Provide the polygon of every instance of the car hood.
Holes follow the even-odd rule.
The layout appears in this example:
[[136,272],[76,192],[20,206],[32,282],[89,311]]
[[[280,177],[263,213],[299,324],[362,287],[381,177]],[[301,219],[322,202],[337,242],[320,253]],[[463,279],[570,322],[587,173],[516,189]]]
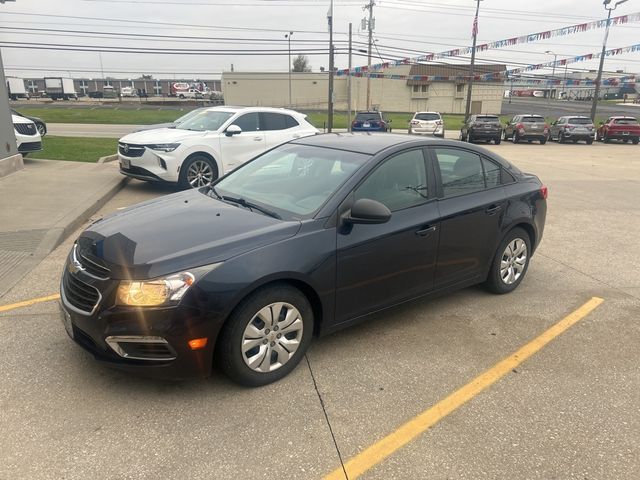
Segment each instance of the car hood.
[[97,221],[81,234],[78,243],[81,252],[110,269],[112,278],[148,279],[204,265],[220,262],[249,251],[294,236],[300,228],[300,221],[283,221],[231,204],[220,201],[194,190],[190,190],[140,204]]
[[12,123],[17,124],[29,124],[33,123],[32,121],[25,117],[12,114]]
[[206,132],[200,131],[193,131],[174,128],[158,128],[160,129],[147,130],[135,132],[127,135],[121,138],[120,142],[132,144],[137,144],[141,145],[157,143],[165,143],[178,142],[188,138],[203,137]]
[[168,123],[157,124],[151,125],[146,125],[137,129],[134,133],[145,131],[170,128],[175,128],[176,124],[174,122],[170,122]]

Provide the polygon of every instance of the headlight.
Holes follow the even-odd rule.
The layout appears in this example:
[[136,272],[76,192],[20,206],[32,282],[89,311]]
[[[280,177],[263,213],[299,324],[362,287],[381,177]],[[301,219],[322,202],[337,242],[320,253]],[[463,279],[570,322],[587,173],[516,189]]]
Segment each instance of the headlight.
[[146,280],[125,280],[121,281],[118,287],[116,295],[116,305],[142,307],[150,307],[174,305],[180,301],[188,290],[196,281],[207,273],[218,267],[222,263],[218,263],[207,266],[196,268],[189,271],[182,272],[154,279]]
[[164,144],[154,144],[146,145],[146,147],[152,150],[159,151],[167,152],[171,152],[178,148],[180,145],[180,143],[166,143]]

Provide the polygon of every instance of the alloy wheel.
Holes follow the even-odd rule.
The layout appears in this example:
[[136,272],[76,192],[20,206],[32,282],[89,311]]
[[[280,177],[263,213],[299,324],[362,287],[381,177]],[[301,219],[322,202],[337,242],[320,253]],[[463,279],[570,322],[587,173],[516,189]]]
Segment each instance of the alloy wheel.
[[507,244],[501,258],[500,269],[500,277],[505,284],[510,285],[516,282],[522,275],[526,266],[527,260],[527,246],[524,240],[520,238],[516,238]]
[[269,304],[258,311],[247,325],[243,333],[241,347],[242,357],[246,365],[255,372],[266,373],[276,370],[288,362],[299,348],[303,335],[303,322],[299,310],[289,303],[279,302]]
[[203,160],[196,160],[189,165],[187,172],[187,180],[192,188],[198,188],[210,185],[214,178],[214,173],[210,164]]

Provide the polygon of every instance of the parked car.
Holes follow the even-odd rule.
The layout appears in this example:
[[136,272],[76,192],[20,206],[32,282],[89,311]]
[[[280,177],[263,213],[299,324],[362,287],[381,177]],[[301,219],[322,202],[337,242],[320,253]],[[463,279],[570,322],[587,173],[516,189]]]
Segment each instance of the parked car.
[[137,89],[134,88],[130,86],[126,86],[121,88],[119,92],[121,97],[136,97],[138,92]]
[[589,117],[581,116],[563,116],[551,124],[549,136],[550,140],[556,140],[560,143],[564,143],[569,141],[576,143],[579,141],[584,141],[590,145],[593,143],[595,130],[595,126]]
[[431,135],[444,138],[445,125],[442,117],[439,112],[416,112],[410,122],[408,130],[408,134],[425,135]]
[[41,136],[34,122],[23,116],[12,114],[12,119],[17,145],[18,152],[25,156],[31,152],[42,150]]
[[608,118],[607,122],[600,124],[596,135],[596,139],[603,142],[608,143],[612,140],[620,140],[626,143],[630,141],[637,145],[640,141],[640,126],[638,121],[635,117],[618,116]]
[[11,109],[12,115],[20,116],[28,119],[32,121],[36,126],[36,128],[42,138],[47,134],[47,127],[45,122],[41,119],[37,117],[29,116],[24,115],[13,109]]
[[390,132],[391,130],[390,120],[386,120],[381,112],[377,111],[373,111],[371,112],[358,112],[351,124],[351,131],[356,132]]
[[190,88],[187,90],[178,92],[176,95],[178,98],[183,99],[189,98],[192,99],[203,99],[204,97],[204,93],[194,88]]
[[461,141],[471,142],[471,143],[479,140],[488,141],[494,141],[496,145],[501,144],[502,128],[499,117],[496,115],[471,115],[468,119],[462,126],[460,136]]
[[180,124],[188,120],[197,115],[201,112],[205,110],[210,107],[203,107],[194,109],[179,117],[172,122],[165,123],[159,124],[147,125],[136,130],[136,132],[143,131],[152,130],[162,128],[176,128]]
[[164,128],[132,133],[120,139],[118,146],[121,173],[140,180],[178,183],[183,187],[199,188],[208,185],[219,177],[250,159],[274,147],[290,140],[319,133],[306,119],[306,115],[290,110],[260,107],[209,107],[173,128]]
[[506,140],[511,139],[514,143],[518,143],[523,140],[528,142],[539,141],[543,146],[549,138],[549,127],[544,118],[539,115],[516,115],[506,125],[503,132],[503,138]]
[[492,292],[503,294],[515,290],[524,278],[544,231],[547,189],[535,175],[523,173],[507,161],[479,147],[438,139],[420,139],[406,135],[329,134],[302,138],[277,147],[234,170],[208,188],[181,192],[135,206],[94,223],[79,236],[70,253],[61,279],[60,292],[66,330],[77,343],[107,365],[165,377],[209,376],[214,363],[237,383],[250,386],[266,385],[287,375],[303,357],[313,336],[324,335],[366,319],[387,308],[415,298],[439,294],[484,282]]

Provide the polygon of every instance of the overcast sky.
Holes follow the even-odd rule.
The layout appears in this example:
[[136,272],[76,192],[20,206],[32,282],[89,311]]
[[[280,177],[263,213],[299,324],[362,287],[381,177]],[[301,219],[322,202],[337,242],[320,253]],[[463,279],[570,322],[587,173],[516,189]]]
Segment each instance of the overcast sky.
[[[286,32],[293,31],[291,46],[292,54],[307,53],[313,70],[328,66],[327,0],[17,0],[13,3],[0,4],[0,42],[31,43],[38,49],[1,48],[6,74],[24,77],[40,77],[50,75],[82,77],[100,77],[101,65],[106,75],[129,78],[151,73],[157,77],[216,78],[233,64],[236,71],[286,71],[288,67]],[[378,0],[373,12],[376,20],[374,34],[381,57],[414,56],[428,52],[438,52],[470,44],[475,1],[471,0]],[[511,0],[483,0],[481,4],[478,42],[485,42],[547,30],[607,17],[601,0],[541,0],[526,2]],[[560,58],[600,52],[605,29],[600,29],[531,44],[484,52],[478,56],[479,63],[494,61],[516,66],[553,60],[553,56],[543,52],[553,50]],[[334,23],[338,69],[347,67],[346,41],[349,21],[353,23],[355,49],[366,49],[366,32],[362,32],[360,21],[367,14],[363,9],[365,1],[335,0]],[[607,48],[623,47],[640,43],[640,22],[612,27]],[[629,73],[640,73],[640,55],[636,53],[607,59],[605,70],[622,69]],[[101,48],[107,50],[119,47],[135,48],[139,53],[62,51],[40,49],[44,44],[51,48],[54,44]],[[640,0],[629,0],[614,12],[613,16],[640,12]],[[597,60],[572,65],[569,69],[597,69]],[[274,51],[275,55],[245,55],[232,50],[245,50],[251,53],[262,49]],[[179,49],[174,55],[149,53],[149,49]],[[213,55],[191,55],[192,50],[216,50]],[[366,65],[366,56],[354,56],[354,65]],[[93,32],[91,36],[83,35],[82,31]]]

